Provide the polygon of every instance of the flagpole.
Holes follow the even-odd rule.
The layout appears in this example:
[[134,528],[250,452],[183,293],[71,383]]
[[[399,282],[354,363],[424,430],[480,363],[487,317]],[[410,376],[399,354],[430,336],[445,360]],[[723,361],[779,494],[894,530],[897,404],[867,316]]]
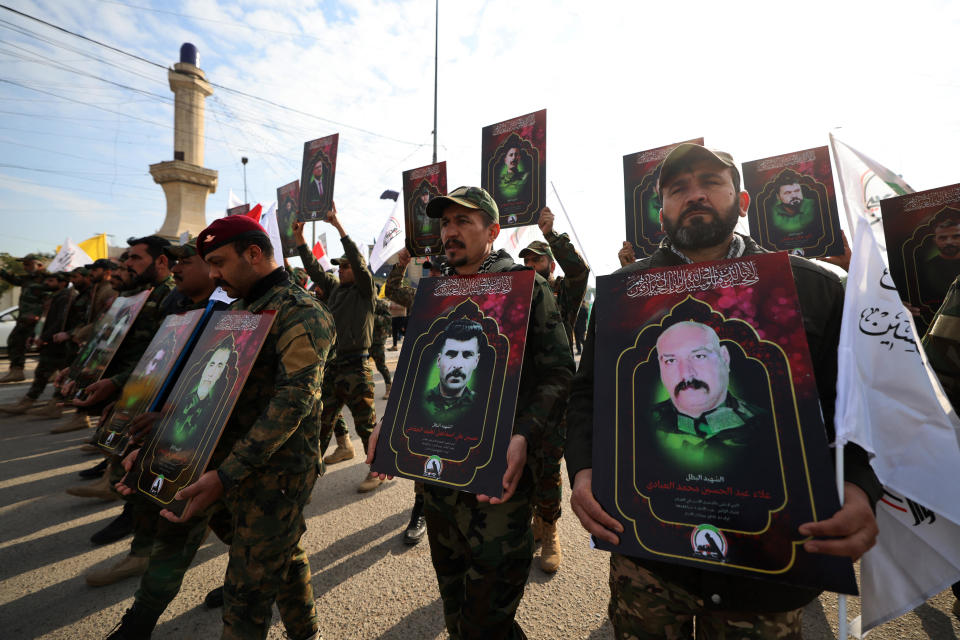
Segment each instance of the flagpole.
[[[844,455],[843,457],[844,444],[838,442],[836,446],[836,479],[839,496],[839,502],[842,509],[844,499]],[[847,599],[846,594],[838,594],[838,636],[839,640],[848,640]]]
[[551,180],[551,188],[552,188],[563,213],[567,221],[573,235],[583,255],[583,257],[589,268],[590,262],[583,245],[578,236],[570,218],[565,208],[553,182]]
[[437,125],[438,103],[437,94],[438,96],[438,30],[439,8],[439,0],[436,0],[435,5],[435,68],[434,91],[434,109],[433,132],[433,150],[432,163],[437,164]]
[[[853,215],[848,209],[847,204],[849,201],[847,197],[844,179],[838,174],[841,193],[844,205],[844,210],[847,220],[849,229],[851,233],[851,240],[855,230],[853,219]],[[829,138],[831,151],[833,152],[834,164],[833,166],[839,167],[837,150],[836,149],[836,139],[831,131],[828,135]]]

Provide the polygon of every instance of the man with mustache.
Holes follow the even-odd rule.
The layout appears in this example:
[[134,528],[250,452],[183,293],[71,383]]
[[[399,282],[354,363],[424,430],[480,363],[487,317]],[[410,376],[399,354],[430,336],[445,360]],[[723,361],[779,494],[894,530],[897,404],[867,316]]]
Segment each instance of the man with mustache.
[[447,424],[455,424],[465,416],[473,406],[476,399],[476,392],[469,386],[472,376],[480,361],[480,353],[487,345],[487,340],[480,324],[465,318],[460,318],[450,323],[444,331],[439,341],[441,346],[437,354],[438,385],[427,391],[425,399],[425,407],[436,422]]
[[777,198],[772,210],[772,221],[774,228],[786,237],[794,236],[800,234],[807,236],[812,230],[811,226],[814,222],[819,212],[813,199],[804,197],[800,174],[791,169],[787,169],[779,174],[775,182]]
[[960,275],[960,211],[950,209],[949,216],[934,225],[934,243],[938,252],[918,264],[918,271],[921,300],[934,308],[938,307],[944,298],[946,292],[955,278]]
[[[695,619],[698,636],[717,637],[801,639],[801,608],[819,596],[819,590],[700,570],[696,568],[611,553],[610,583],[611,591],[609,615],[617,637],[656,638],[692,638]],[[750,196],[740,188],[740,174],[730,154],[685,142],[674,149],[663,161],[657,188],[662,200],[661,223],[666,237],[653,255],[622,267],[617,273],[633,273],[652,268],[727,259],[765,252],[750,238],[733,232],[739,217],[746,217]],[[834,440],[834,410],[837,376],[837,353],[843,305],[843,287],[836,276],[802,257],[790,258],[829,442]],[[580,368],[572,384],[567,419],[568,425],[566,459],[573,486],[571,505],[586,531],[616,546],[625,528],[602,509],[592,492],[595,318],[591,317]],[[800,535],[812,537],[803,545],[806,552],[858,558],[876,543],[877,527],[873,510],[883,491],[862,448],[848,445],[844,449],[845,482],[843,507],[829,519],[799,525]],[[717,401],[718,387],[708,391],[690,383],[678,389],[679,380],[669,388],[692,413]],[[673,348],[665,341],[663,352]]]

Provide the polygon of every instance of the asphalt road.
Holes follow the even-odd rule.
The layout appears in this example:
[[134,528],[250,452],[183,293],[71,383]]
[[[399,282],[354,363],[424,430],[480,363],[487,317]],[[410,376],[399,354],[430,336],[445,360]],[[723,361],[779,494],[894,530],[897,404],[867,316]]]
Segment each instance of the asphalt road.
[[[79,432],[55,435],[48,433],[54,422],[17,417],[0,417],[0,639],[13,640],[32,638],[104,638],[132,602],[138,579],[129,579],[107,587],[89,588],[82,577],[88,570],[109,565],[127,553],[130,538],[102,547],[91,546],[88,538],[120,513],[120,503],[77,498],[65,494],[63,489],[82,482],[75,474],[98,460],[78,450],[90,434]],[[407,548],[401,538],[414,496],[410,481],[395,480],[372,494],[358,495],[354,487],[365,477],[366,467],[359,458],[333,466],[318,482],[306,513],[308,528],[303,540],[313,570],[313,587],[324,638],[417,640],[445,638],[440,600],[426,542]],[[560,520],[564,558],[561,570],[551,577],[533,568],[517,618],[531,639],[612,639],[605,612],[607,599],[607,553],[589,549],[587,536],[568,508]],[[207,610],[201,602],[208,591],[221,584],[226,564],[225,546],[212,535],[201,549],[177,597],[160,620],[153,639],[219,637],[221,624],[219,611]],[[868,637],[891,640],[930,638],[945,640],[960,635],[960,622],[951,612],[953,596],[946,590],[914,611],[872,632]],[[813,639],[836,637],[836,597],[827,593],[804,611],[804,637]],[[0,403],[15,401],[27,390],[27,384],[0,385]],[[285,638],[276,610],[269,638]],[[857,613],[858,600],[850,599],[851,617]],[[383,395],[383,383],[377,375],[377,396]],[[385,401],[377,397],[377,413],[383,412]],[[566,506],[570,490],[565,480]]]

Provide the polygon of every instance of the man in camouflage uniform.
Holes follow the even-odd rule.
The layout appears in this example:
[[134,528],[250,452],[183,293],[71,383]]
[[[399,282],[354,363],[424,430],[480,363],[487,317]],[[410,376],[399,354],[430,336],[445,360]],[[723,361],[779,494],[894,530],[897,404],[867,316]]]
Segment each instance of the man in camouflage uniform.
[[[574,247],[567,234],[558,234],[553,230],[554,214],[546,207],[541,211],[538,224],[547,242],[535,241],[518,254],[526,266],[535,270],[547,280],[555,296],[564,324],[564,329],[572,348],[574,324],[588,284],[589,268]],[[563,456],[563,444],[566,439],[566,424],[564,418],[566,407],[566,396],[555,405],[551,419],[557,423],[557,428],[547,432],[555,436],[552,440],[535,443],[532,449],[535,453],[533,467],[535,482],[535,514],[533,528],[535,542],[542,542],[539,565],[544,572],[553,573],[559,569],[563,557],[559,538],[558,521],[561,514],[562,486],[560,463]],[[565,273],[563,278],[552,276],[557,261]]]
[[388,303],[381,299],[376,299],[373,340],[370,349],[370,356],[384,380],[385,386],[384,399],[389,397],[391,386],[391,373],[386,363],[385,350],[385,341],[390,334],[392,322]]
[[[375,394],[372,370],[369,359],[373,336],[376,294],[372,276],[356,246],[341,226],[335,207],[326,219],[339,233],[346,255],[330,262],[339,267],[339,280],[321,269],[317,260],[307,245],[303,235],[303,223],[295,223],[293,229],[299,255],[310,278],[324,290],[323,300],[336,321],[337,333],[336,354],[327,365],[327,369],[324,373],[320,439],[321,453],[326,450],[344,405],[349,408],[353,416],[356,430],[365,450],[376,419],[374,403]],[[350,459],[355,454],[344,424],[344,433],[337,433],[337,449],[326,460],[336,461]],[[358,487],[358,492],[369,492],[380,486],[381,482],[374,474],[369,474]]]
[[[506,455],[507,467],[503,480],[503,494],[501,498],[475,495],[432,485],[425,487],[425,511],[433,564],[437,575],[447,629],[452,639],[526,638],[515,617],[531,566],[534,548],[531,526],[533,501],[532,444],[550,439],[543,431],[556,429],[557,424],[550,419],[555,404],[566,393],[575,366],[554,296],[546,280],[537,275],[535,279],[513,433]],[[507,272],[526,268],[516,264],[505,251],[493,251],[493,243],[500,231],[497,205],[485,190],[475,187],[461,187],[430,202],[427,215],[443,219],[441,235],[447,259],[446,275]]]
[[39,257],[32,253],[20,259],[26,274],[21,276],[0,268],[0,278],[13,285],[21,288],[17,321],[14,328],[9,335],[7,343],[10,367],[6,375],[0,379],[0,383],[16,382],[23,381],[27,342],[33,334],[43,312],[43,305],[48,293],[44,285],[43,265]]
[[88,299],[86,307],[87,313],[84,323],[72,332],[72,339],[79,344],[84,343],[92,337],[95,323],[109,308],[118,294],[111,283],[111,274],[117,268],[109,259],[98,259],[89,267],[87,276],[89,280],[81,291],[86,291]]
[[[303,511],[322,466],[316,427],[323,370],[336,336],[333,318],[319,302],[294,283],[274,259],[270,239],[259,224],[241,215],[217,220],[199,234],[198,247],[228,295],[237,297],[231,308],[253,312],[276,311],[273,324],[205,472],[196,482],[179,492],[177,499],[192,499],[180,518],[164,510],[148,567],[134,601],[111,640],[148,638],[160,615],[179,590],[183,576],[202,542],[208,525],[230,548],[224,587],[223,638],[264,639],[270,626],[271,609],[275,600],[289,638],[298,640],[318,637],[318,623],[314,607],[309,562],[299,540],[305,530]],[[131,466],[133,454],[124,463]]]
[[[66,366],[75,354],[71,342],[62,338],[62,334],[72,328],[69,323],[79,321],[75,313],[71,318],[71,308],[76,292],[67,286],[69,275],[63,272],[48,274],[45,279],[45,287],[50,295],[46,302],[46,312],[38,343],[40,349],[38,366],[35,371],[32,385],[24,397],[16,403],[0,406],[0,410],[12,414],[22,414],[30,409],[43,392],[51,376],[62,367]],[[55,340],[59,334],[62,339]]]
[[[695,620],[697,637],[775,638],[801,640],[801,608],[820,595],[818,590],[611,553],[609,582],[611,594],[608,612],[617,639],[691,639]],[[733,233],[738,219],[746,215],[750,195],[740,189],[740,176],[731,155],[686,143],[675,148],[663,161],[657,189],[662,201],[661,218],[666,238],[652,256],[628,264],[616,273],[635,273],[651,268],[725,259],[764,252],[751,238]],[[587,532],[616,546],[625,528],[602,509],[592,492],[595,319],[592,313],[580,367],[572,384],[567,415],[568,428],[567,467],[573,486],[571,506]],[[843,305],[843,289],[838,277],[807,260],[791,255],[791,262],[829,441],[834,436],[833,418],[837,371],[837,349]],[[873,508],[883,491],[862,448],[848,444],[844,450],[845,483],[843,507],[829,519],[800,525],[799,533],[812,539],[803,545],[806,552],[857,558],[874,544],[877,532]]]

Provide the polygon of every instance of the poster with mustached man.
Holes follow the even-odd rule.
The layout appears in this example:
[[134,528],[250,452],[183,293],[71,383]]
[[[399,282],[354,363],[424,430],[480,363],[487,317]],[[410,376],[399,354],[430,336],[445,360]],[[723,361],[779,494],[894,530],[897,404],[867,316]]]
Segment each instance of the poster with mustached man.
[[537,224],[540,212],[546,203],[546,109],[484,127],[482,133],[481,186],[493,197],[499,210],[500,224],[503,228]]

